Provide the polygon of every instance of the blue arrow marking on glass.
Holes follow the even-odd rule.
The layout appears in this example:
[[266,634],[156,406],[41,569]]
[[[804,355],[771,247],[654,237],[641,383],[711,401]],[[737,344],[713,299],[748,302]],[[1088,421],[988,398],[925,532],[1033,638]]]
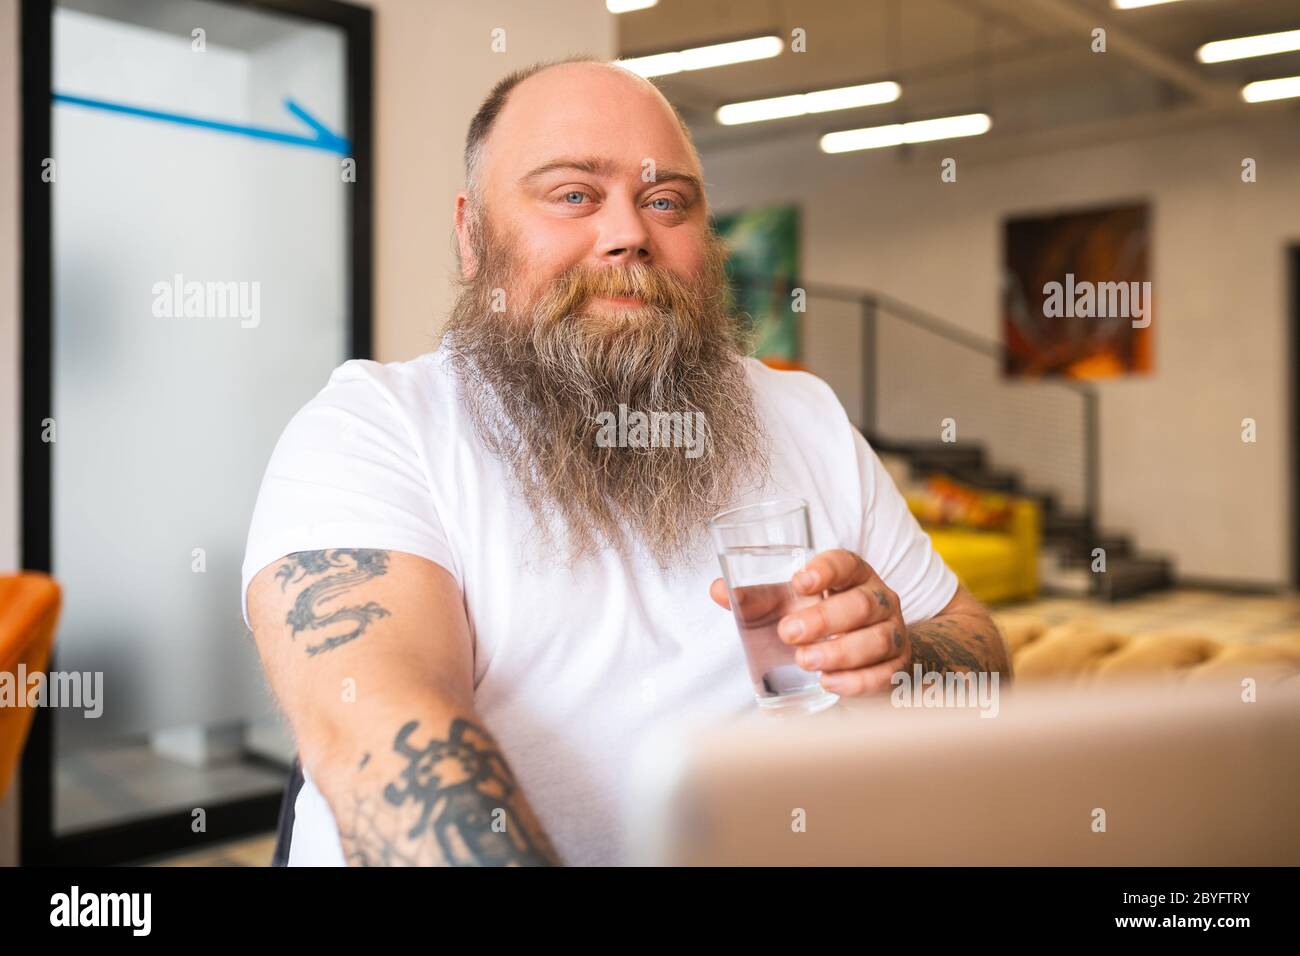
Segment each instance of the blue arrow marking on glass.
[[350,140],[334,133],[290,98],[283,101],[286,109],[311,129],[314,134],[309,136],[253,126],[235,124],[181,114],[148,109],[84,97],[53,93],[53,101],[62,103],[233,134],[280,143],[318,149],[344,156],[350,154]]

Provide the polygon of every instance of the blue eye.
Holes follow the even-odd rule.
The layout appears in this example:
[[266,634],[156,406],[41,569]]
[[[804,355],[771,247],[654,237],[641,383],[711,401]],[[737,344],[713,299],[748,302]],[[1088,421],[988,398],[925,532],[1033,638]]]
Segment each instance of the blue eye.
[[679,204],[675,201],[667,197],[657,197],[651,201],[652,204],[661,202],[668,203],[668,206],[656,207],[661,211],[670,211],[679,208]]
[[[574,196],[581,197],[587,196],[585,192],[575,190],[568,192],[563,195],[563,200],[567,203],[569,198]],[[569,204],[577,204],[575,203],[568,203]]]

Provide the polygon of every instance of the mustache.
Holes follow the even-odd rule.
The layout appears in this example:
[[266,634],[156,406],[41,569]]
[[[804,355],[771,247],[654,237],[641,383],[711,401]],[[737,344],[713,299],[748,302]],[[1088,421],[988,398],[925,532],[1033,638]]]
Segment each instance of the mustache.
[[645,308],[668,311],[680,311],[697,304],[704,292],[701,281],[685,279],[666,269],[639,263],[632,263],[627,265],[599,267],[583,265],[573,267],[560,274],[550,283],[545,295],[560,314],[572,314],[580,311],[596,298],[637,298]]

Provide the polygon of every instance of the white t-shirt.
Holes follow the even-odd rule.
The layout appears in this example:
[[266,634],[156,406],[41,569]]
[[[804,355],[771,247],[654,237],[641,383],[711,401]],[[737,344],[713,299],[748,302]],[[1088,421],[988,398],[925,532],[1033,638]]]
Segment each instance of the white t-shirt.
[[[668,720],[707,723],[736,717],[757,706],[733,617],[709,598],[708,587],[721,571],[706,537],[690,564],[666,574],[641,557],[605,552],[573,572],[541,551],[530,517],[501,462],[480,441],[459,398],[454,372],[441,349],[402,363],[351,360],[336,368],[325,387],[292,418],[275,447],[257,499],[242,569],[245,622],[247,585],[260,570],[288,553],[338,548],[383,549],[417,554],[447,569],[461,587],[474,644],[474,710],[500,745],[526,797],[567,865],[602,865],[622,863],[624,823],[619,817],[633,748],[647,733]],[[760,416],[771,442],[771,483],[751,500],[787,495],[809,501],[815,551],[843,547],[862,555],[899,597],[907,624],[936,615],[954,596],[958,580],[933,549],[879,459],[849,420],[829,386],[811,374],[776,370],[745,359]],[[295,808],[290,864],[343,864],[337,828],[326,802],[307,772]]]

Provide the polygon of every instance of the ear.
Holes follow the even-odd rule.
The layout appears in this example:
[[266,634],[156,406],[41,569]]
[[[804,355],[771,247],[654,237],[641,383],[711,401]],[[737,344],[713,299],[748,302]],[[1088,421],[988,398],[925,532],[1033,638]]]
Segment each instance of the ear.
[[[462,278],[471,279],[478,270],[478,263],[474,251],[473,244],[470,240],[469,223],[469,198],[464,191],[458,193],[455,201],[454,220],[461,267]],[[481,214],[481,210],[474,211]]]

